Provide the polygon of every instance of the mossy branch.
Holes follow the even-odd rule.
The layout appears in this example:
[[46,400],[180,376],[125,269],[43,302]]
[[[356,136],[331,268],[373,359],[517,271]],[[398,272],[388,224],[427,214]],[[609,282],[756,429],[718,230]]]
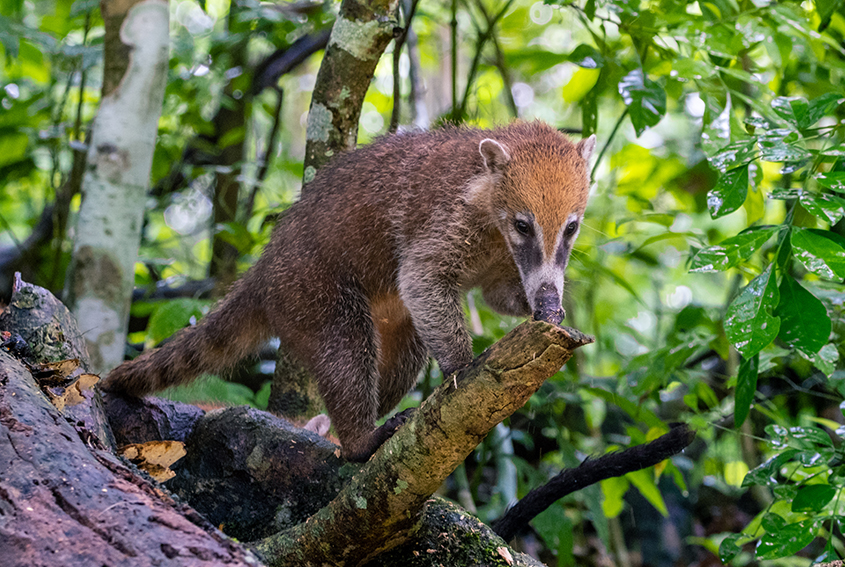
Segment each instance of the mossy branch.
[[515,329],[471,364],[438,387],[404,426],[379,449],[330,504],[296,527],[256,542],[254,549],[271,565],[357,565],[405,541],[413,532],[424,504],[445,479],[497,424],[521,407],[546,379],[559,370],[578,348],[594,340],[574,329],[553,326],[542,322],[526,322]]

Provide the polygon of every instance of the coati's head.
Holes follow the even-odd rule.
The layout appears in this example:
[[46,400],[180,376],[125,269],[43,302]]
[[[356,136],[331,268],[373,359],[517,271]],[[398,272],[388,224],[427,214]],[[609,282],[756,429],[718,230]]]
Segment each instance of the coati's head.
[[512,125],[500,139],[487,138],[480,141],[479,148],[492,185],[486,205],[509,248],[519,271],[527,298],[535,319],[559,324],[566,315],[561,305],[564,284],[564,271],[581,226],[589,192],[589,165],[596,143],[595,135],[574,144],[557,131],[541,123]]

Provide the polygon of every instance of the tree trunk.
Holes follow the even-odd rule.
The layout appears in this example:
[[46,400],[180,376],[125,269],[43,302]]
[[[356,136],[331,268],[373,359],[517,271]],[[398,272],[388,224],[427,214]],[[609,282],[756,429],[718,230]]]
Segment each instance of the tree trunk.
[[313,179],[319,169],[335,154],[355,148],[357,141],[357,130],[362,104],[379,59],[394,35],[394,30],[398,25],[397,11],[399,0],[343,0],[338,17],[334,24],[327,49],[317,76],[308,117],[306,150],[303,181],[305,185]]
[[128,1],[124,2],[102,2],[105,27],[103,95],[91,139],[83,185],[83,197],[76,228],[72,257],[65,285],[64,298],[84,332],[94,372],[103,372],[119,364],[124,358],[128,314],[134,282],[134,265],[138,254],[147,188],[168,68],[169,26],[169,8],[167,3],[159,0]]

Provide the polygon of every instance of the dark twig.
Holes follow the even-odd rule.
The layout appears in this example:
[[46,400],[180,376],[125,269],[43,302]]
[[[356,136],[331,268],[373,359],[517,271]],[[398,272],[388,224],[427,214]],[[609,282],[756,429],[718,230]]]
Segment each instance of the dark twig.
[[470,93],[480,64],[483,51],[486,44],[493,36],[495,28],[499,21],[509,9],[513,3],[513,0],[508,0],[502,8],[491,18],[487,18],[488,22],[487,29],[482,32],[480,28],[476,23],[476,28],[478,35],[476,42],[476,49],[467,79],[464,95],[458,111],[454,118],[462,120],[466,114],[466,110]]
[[[393,106],[389,130],[391,132],[395,132],[399,125],[401,110],[401,84],[399,68],[402,49],[406,42],[411,31],[412,20],[415,14],[419,0],[412,0],[408,9],[405,15],[403,30],[394,40],[393,61]],[[403,8],[407,7],[408,3],[403,3]]]
[[283,105],[284,92],[282,88],[277,88],[277,99],[276,106],[274,111],[273,124],[267,140],[266,146],[263,157],[259,160],[261,164],[256,177],[255,183],[250,193],[246,204],[243,219],[247,223],[252,215],[257,194],[260,189],[268,171],[270,163],[273,157],[280,127],[281,117],[281,113]]
[[[513,118],[518,117],[519,111],[513,96],[512,82],[509,71],[506,64],[504,54],[497,34],[493,33],[491,39],[495,52],[495,64],[502,78],[506,101],[511,112]],[[492,29],[494,23],[489,13],[484,6],[482,0],[477,0],[476,4],[486,20],[488,27]]]
[[655,465],[680,452],[695,440],[695,433],[685,424],[675,424],[669,432],[651,442],[593,459],[587,459],[578,467],[564,470],[546,484],[531,491],[514,506],[506,512],[504,516],[493,524],[494,531],[504,539],[508,541],[527,526],[528,522],[560,498],[605,479],[617,477]]

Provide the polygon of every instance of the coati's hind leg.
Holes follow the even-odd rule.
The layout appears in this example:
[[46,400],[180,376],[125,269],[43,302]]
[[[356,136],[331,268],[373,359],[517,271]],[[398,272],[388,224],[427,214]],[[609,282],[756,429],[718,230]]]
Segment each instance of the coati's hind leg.
[[358,291],[346,288],[323,313],[324,320],[316,323],[312,337],[307,346],[311,351],[306,357],[299,353],[301,360],[309,360],[311,369],[328,412],[342,446],[343,456],[350,461],[365,461],[391,436],[402,420],[375,428],[379,405],[377,359],[377,342],[368,299]]
[[377,302],[373,307],[373,315],[379,339],[378,369],[379,373],[379,408],[378,415],[382,416],[390,412],[413,387],[427,358],[426,348],[417,334],[409,313],[397,297],[388,302]]

